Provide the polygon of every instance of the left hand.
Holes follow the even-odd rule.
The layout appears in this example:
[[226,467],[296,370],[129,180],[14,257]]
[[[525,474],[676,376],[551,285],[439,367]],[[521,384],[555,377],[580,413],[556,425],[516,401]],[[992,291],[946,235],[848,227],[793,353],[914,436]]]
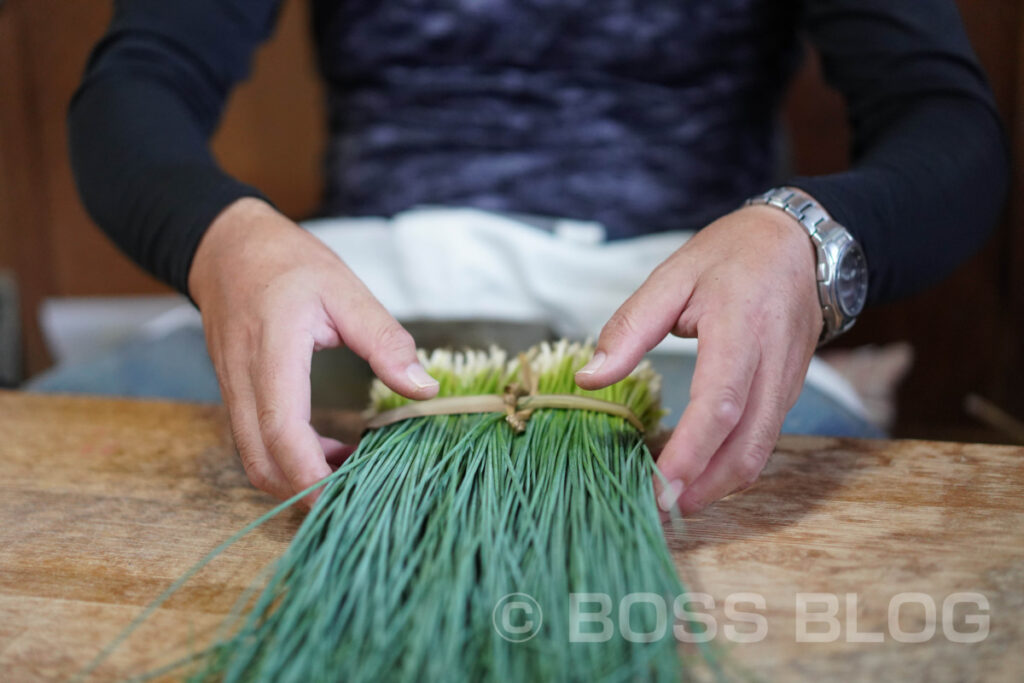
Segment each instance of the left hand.
[[785,415],[797,400],[823,325],[815,278],[816,260],[813,246],[805,230],[792,217],[773,207],[751,205],[729,214],[707,226],[661,264],[603,327],[593,359],[575,375],[580,388],[595,389],[620,381],[634,369],[645,354],[669,334],[698,338],[698,355],[687,407],[656,463],[670,484],[659,492],[659,505],[668,510],[675,501],[684,513],[691,513],[732,492],[747,487],[757,479],[777,441]]

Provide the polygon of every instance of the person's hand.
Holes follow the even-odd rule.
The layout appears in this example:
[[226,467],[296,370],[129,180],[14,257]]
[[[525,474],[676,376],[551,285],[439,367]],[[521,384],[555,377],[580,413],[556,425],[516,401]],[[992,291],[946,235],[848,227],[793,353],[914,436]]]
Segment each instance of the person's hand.
[[708,225],[665,261],[617,311],[602,330],[593,359],[575,375],[579,387],[593,390],[620,380],[633,370],[644,354],[669,334],[698,338],[698,356],[690,393],[691,400],[656,463],[670,484],[659,491],[659,505],[668,510],[676,500],[684,513],[691,513],[732,492],[754,483],[776,443],[785,415],[797,399],[823,324],[816,286],[814,248],[806,232],[790,215],[769,206],[744,207]]
[[[425,399],[437,393],[438,385],[418,362],[412,337],[380,304],[346,265],[326,245],[258,199],[246,198],[234,202],[218,216],[200,242],[189,273],[189,292],[201,310],[207,344],[229,414],[235,444],[252,485],[282,499],[304,490],[332,472],[331,467],[350,453],[352,447],[318,436],[310,424],[310,367],[313,350],[344,344],[369,362],[376,375],[395,391],[410,398]],[[309,506],[316,499],[316,492],[303,500]]]

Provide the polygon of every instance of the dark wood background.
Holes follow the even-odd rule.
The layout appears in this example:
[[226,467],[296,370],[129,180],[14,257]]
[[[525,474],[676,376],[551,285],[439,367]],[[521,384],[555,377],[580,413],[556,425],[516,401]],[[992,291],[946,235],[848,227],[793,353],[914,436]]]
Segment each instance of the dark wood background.
[[[149,293],[168,291],[116,251],[86,217],[74,189],[66,154],[65,112],[88,52],[109,21],[110,2],[97,0],[0,0],[0,268],[13,268],[21,288],[26,373],[38,372],[50,363],[35,320],[39,302],[49,296]],[[910,340],[918,359],[901,392],[897,434],[911,436],[985,438],[962,408],[964,396],[974,391],[1020,416],[1024,416],[1024,205],[1019,190],[1024,184],[1024,7],[1024,0],[959,0],[971,40],[988,72],[1016,154],[1014,189],[1003,221],[987,247],[944,283],[923,295],[867,312],[842,345]],[[316,77],[307,29],[308,9],[304,0],[286,0],[278,31],[257,57],[252,78],[235,92],[214,145],[217,156],[231,173],[262,188],[289,215],[299,220],[316,206],[320,184],[320,155],[325,135],[321,86]],[[786,111],[797,171],[809,173],[835,171],[847,164],[846,131],[841,98],[824,87],[812,53],[794,84]]]

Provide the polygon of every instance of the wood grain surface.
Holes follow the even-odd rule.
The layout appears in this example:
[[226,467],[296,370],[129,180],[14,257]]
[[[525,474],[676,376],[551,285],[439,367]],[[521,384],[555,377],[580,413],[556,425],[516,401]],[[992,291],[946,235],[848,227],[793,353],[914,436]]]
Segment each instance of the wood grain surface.
[[[691,606],[716,625],[715,647],[741,672],[757,680],[927,681],[1020,680],[1024,665],[1024,449],[951,443],[862,441],[784,437],[759,483],[666,530],[681,576],[691,591],[709,594],[714,607]],[[219,542],[272,506],[272,500],[251,488],[235,458],[220,407],[47,396],[0,392],[0,681],[62,680],[73,676],[149,602]],[[175,595],[97,671],[94,680],[119,679],[154,668],[202,644],[261,568],[282,552],[303,516],[291,509],[232,547]],[[832,594],[838,607],[831,642],[798,642],[799,614],[826,608],[828,598],[810,596],[810,607],[801,612],[796,600],[809,594]],[[988,605],[959,604],[943,628],[943,603],[954,593],[981,594]],[[935,604],[935,635],[919,643],[900,643],[894,634],[929,632],[925,603]],[[953,643],[947,635],[976,631],[978,617],[988,622],[988,636],[976,643]],[[323,420],[325,430],[345,432],[351,416],[332,415]],[[759,617],[764,637],[753,643],[732,642],[759,627],[749,619]],[[807,630],[822,633],[829,624],[812,622]],[[867,631],[883,642],[856,642]],[[892,618],[889,610],[903,598],[908,600]]]

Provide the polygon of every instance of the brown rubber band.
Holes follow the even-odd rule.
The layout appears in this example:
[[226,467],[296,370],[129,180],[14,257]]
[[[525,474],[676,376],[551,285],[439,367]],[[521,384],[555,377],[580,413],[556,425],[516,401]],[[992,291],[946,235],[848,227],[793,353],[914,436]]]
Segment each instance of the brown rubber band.
[[614,415],[625,419],[640,432],[644,432],[643,423],[629,408],[621,404],[589,397],[569,394],[543,394],[523,395],[516,392],[513,386],[503,395],[474,395],[436,398],[408,404],[370,416],[365,425],[366,429],[376,429],[409,419],[428,416],[487,413],[506,413],[506,420],[518,432],[524,431],[529,416],[534,410],[546,408],[584,410]]

